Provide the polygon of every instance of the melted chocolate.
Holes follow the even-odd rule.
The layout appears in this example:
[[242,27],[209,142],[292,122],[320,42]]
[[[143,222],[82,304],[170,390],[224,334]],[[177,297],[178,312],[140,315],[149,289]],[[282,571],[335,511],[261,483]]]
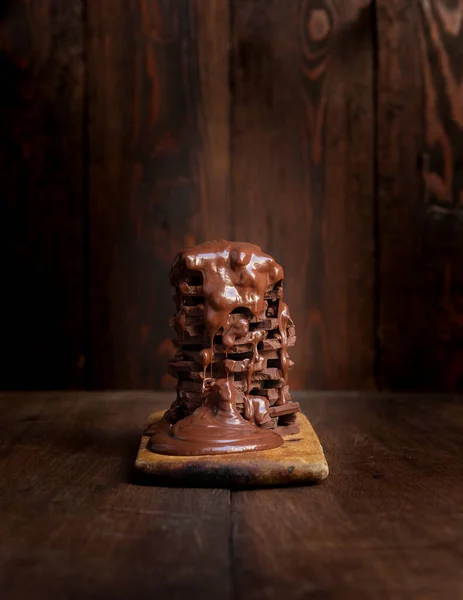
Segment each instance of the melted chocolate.
[[[289,310],[287,304],[280,300],[279,305],[279,311],[278,315],[279,321],[279,329],[281,341],[280,360],[280,365],[285,383],[285,385],[288,379],[288,372],[290,365],[290,361],[288,353],[287,325],[290,320]],[[285,402],[284,396],[282,387],[280,390],[280,397],[277,404],[284,404]]]
[[186,266],[188,270],[201,272],[203,277],[203,292],[205,300],[204,321],[206,331],[212,339],[221,327],[224,327],[231,312],[240,307],[246,307],[257,318],[264,310],[265,304],[264,295],[267,288],[284,278],[283,268],[270,256],[262,252],[259,246],[247,243],[236,243],[220,240],[201,244],[178,255],[174,261],[171,273],[171,283],[177,286]]
[[211,379],[212,377],[212,366],[214,355],[212,346],[211,348],[206,348],[200,351],[200,355],[201,363],[203,367],[203,388],[202,390],[204,394],[205,384],[207,380],[206,375],[207,366],[211,366]]
[[219,379],[206,391],[203,405],[197,409],[189,416],[173,424],[166,422],[159,422],[155,426],[147,448],[157,453],[175,455],[189,455],[222,454],[226,453],[261,450],[278,447],[283,444],[283,439],[277,434],[265,429],[261,429],[243,419],[236,409],[234,388],[227,379]]
[[[168,411],[165,419],[154,428],[149,444],[150,449],[159,453],[183,455],[213,454],[275,448],[283,443],[281,436],[258,426],[272,421],[268,412],[269,404],[266,398],[250,395],[253,372],[262,370],[263,360],[259,354],[258,345],[266,334],[261,330],[250,331],[249,322],[254,316],[256,320],[265,318],[266,304],[264,294],[284,279],[283,269],[272,257],[262,252],[261,247],[251,244],[219,240],[198,245],[179,254],[174,261],[171,272],[171,282],[177,289],[177,313],[174,319],[174,324],[179,337],[184,339],[187,317],[181,301],[181,293],[186,293],[189,283],[185,281],[185,275],[190,274],[196,285],[198,278],[195,273],[201,274],[204,302],[202,322],[211,346],[200,351],[200,360],[203,368],[202,405],[186,418],[176,420],[177,411]],[[244,408],[244,419],[236,410],[235,391],[229,380],[228,362],[223,360],[227,379],[212,380],[214,357],[214,339],[217,334],[222,335],[222,344],[225,349],[225,358],[238,339],[249,337],[253,348],[252,357],[246,361]],[[281,342],[280,359],[281,372],[286,385],[290,363],[288,354],[287,325],[291,322],[287,305],[280,298],[278,306],[278,329]],[[285,403],[284,391],[281,385],[277,404]],[[249,318],[233,314],[248,310]],[[210,365],[210,380],[206,375]]]

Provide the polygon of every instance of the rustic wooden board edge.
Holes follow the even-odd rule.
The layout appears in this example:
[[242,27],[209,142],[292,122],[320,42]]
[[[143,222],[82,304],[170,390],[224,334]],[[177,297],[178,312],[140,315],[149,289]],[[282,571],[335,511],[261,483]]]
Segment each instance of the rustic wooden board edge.
[[[240,453],[216,456],[170,456],[153,453],[146,448],[150,436],[142,436],[135,466],[145,477],[139,483],[166,485],[180,484],[186,487],[210,487],[233,488],[311,484],[319,482],[328,476],[329,470],[322,446],[311,424],[305,415],[300,412],[297,416],[300,434],[284,436],[285,443],[279,448],[264,451]],[[161,419],[164,411],[156,411],[147,420],[147,426]]]

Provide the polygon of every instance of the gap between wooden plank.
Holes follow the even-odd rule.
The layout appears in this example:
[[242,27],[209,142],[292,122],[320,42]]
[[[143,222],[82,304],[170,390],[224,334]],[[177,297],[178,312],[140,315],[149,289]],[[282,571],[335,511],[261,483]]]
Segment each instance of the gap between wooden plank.
[[230,600],[230,494],[228,490],[171,488],[132,485],[131,472],[144,419],[153,407],[166,404],[166,395],[128,393],[115,400],[112,394],[64,394],[61,399],[43,393],[36,401],[33,395],[23,395],[23,402],[17,402],[7,394],[0,396],[1,406],[7,405],[7,420],[1,429],[0,502],[3,518],[0,523],[0,575],[3,593],[10,598],[77,594],[81,599],[99,597],[126,598],[134,594],[178,599],[186,597]]

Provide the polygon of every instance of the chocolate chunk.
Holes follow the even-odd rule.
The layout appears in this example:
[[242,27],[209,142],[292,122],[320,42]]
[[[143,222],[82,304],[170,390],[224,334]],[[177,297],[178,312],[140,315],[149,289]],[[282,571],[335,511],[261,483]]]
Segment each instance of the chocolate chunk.
[[[263,389],[258,389],[252,392],[260,396],[262,396],[268,399],[270,404],[271,405],[277,401],[280,397],[280,389],[274,388],[261,388]],[[283,386],[283,392],[285,401],[289,401],[291,397],[289,391],[289,386]]]
[[296,424],[291,424],[293,425],[278,426],[274,429],[272,430],[282,436],[298,434],[300,431],[299,426]]
[[264,296],[266,300],[270,300],[274,301],[280,299],[283,295],[283,291],[281,287],[278,287],[278,288],[271,290],[265,292],[265,296]]
[[267,368],[259,372],[254,373],[253,378],[254,381],[258,381],[271,380],[275,382],[280,382],[282,379],[282,373],[281,369],[275,368]]
[[[281,340],[278,338],[267,338],[263,340],[262,345],[262,349],[264,350],[281,349]],[[288,346],[294,346],[296,340],[294,336],[290,336],[292,337],[288,337]]]
[[300,411],[299,403],[295,402],[287,403],[278,406],[274,406],[269,408],[269,414],[272,416],[276,416],[280,417],[286,415],[293,414]]
[[203,295],[203,287],[201,286],[191,286],[189,285],[185,282],[180,282],[178,285],[179,292],[184,296],[189,296],[202,297]]
[[[250,363],[250,359],[246,359],[241,361],[230,360],[228,359],[224,361],[225,367],[230,373],[245,373],[249,369]],[[265,369],[265,365],[255,364],[253,371],[255,373],[261,371]]]
[[256,328],[256,329],[271,330],[277,330],[279,326],[279,319],[277,318],[266,318],[259,322]]
[[184,311],[186,315],[191,316],[199,316],[203,317],[204,313],[204,306],[203,304],[199,304],[197,305],[190,306],[186,305],[183,305],[182,310]]
[[202,371],[203,369],[202,365],[198,363],[192,361],[178,360],[169,360],[169,366],[175,371]]

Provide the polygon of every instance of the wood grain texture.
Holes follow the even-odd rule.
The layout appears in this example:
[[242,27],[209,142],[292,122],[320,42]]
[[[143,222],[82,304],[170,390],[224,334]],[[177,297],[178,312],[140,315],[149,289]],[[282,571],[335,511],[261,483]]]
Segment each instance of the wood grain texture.
[[0,212],[0,263],[1,279],[0,310],[2,317],[1,337],[2,341],[0,380],[0,388],[63,388],[82,385],[85,360],[83,305],[83,130],[82,126],[84,85],[82,4],[80,0],[58,1],[4,0],[0,8],[0,186],[2,197]]
[[378,50],[377,93],[378,237],[379,260],[378,279],[379,325],[379,383],[387,387],[398,388],[408,385],[411,390],[417,384],[422,365],[414,366],[414,356],[420,352],[423,332],[429,319],[426,308],[428,290],[424,276],[423,245],[423,225],[425,217],[424,195],[419,165],[423,144],[423,78],[421,66],[419,40],[420,13],[418,3],[379,1],[377,6]]
[[237,600],[316,598],[405,598],[410,599],[459,597],[462,585],[461,559],[463,524],[460,502],[463,486],[459,473],[462,466],[461,441],[463,422],[463,403],[452,398],[343,394],[305,396],[296,394],[320,437],[330,466],[330,475],[323,484],[306,489],[300,488],[233,492],[232,500],[234,587]]
[[463,193],[461,3],[453,0],[348,0],[68,0],[5,0],[0,8],[0,187],[4,200],[0,209],[0,265],[3,277],[0,309],[3,316],[1,388],[59,388],[76,386],[156,388],[173,385],[166,368],[173,351],[168,319],[173,309],[168,281],[169,264],[178,249],[212,237],[255,241],[284,265],[287,276],[285,293],[300,335],[292,356],[296,365],[290,376],[292,388],[373,388],[375,360],[378,386],[393,389],[463,390]]
[[377,13],[379,54],[378,75],[378,177],[380,339],[380,373],[385,387],[405,389],[443,389],[452,391],[463,388],[462,328],[463,324],[463,263],[462,154],[461,139],[463,126],[461,92],[462,81],[461,32],[463,9],[460,3],[441,0],[423,0],[417,3],[379,0]]
[[291,354],[296,364],[291,374],[291,384],[297,387],[334,388],[373,387],[374,328],[373,319],[373,128],[372,47],[369,2],[362,0],[346,2],[236,0],[232,5],[232,194],[235,238],[253,240],[274,256],[286,269],[285,294],[297,327],[300,342]]
[[35,597],[39,598],[122,599],[135,596],[178,599],[186,598],[231,599],[229,580],[229,492],[217,490],[155,488],[132,484],[132,471],[143,420],[147,412],[158,404],[155,397],[138,393],[130,395],[41,395],[36,399],[3,395],[0,401],[3,415],[0,438],[0,490],[1,523],[0,582],[4,597],[15,600]]
[[36,597],[94,599],[136,597],[214,599],[308,598],[459,598],[463,583],[461,564],[463,529],[461,498],[463,493],[461,440],[463,432],[463,399],[453,396],[334,393],[298,393],[294,394],[320,436],[332,472],[326,481],[317,486],[231,492],[212,489],[189,489],[136,485],[132,469],[145,417],[150,411],[168,407],[173,393],[55,393],[32,394],[0,393],[0,512],[0,584],[3,597],[14,600]]
[[230,208],[228,198],[229,159],[228,38],[228,3],[224,0],[203,1],[143,0],[96,0],[87,3],[88,23],[89,142],[90,160],[89,184],[91,275],[92,385],[96,387],[137,387],[148,388],[174,385],[167,373],[167,360],[174,353],[167,317],[173,310],[168,277],[171,261],[180,249],[208,238],[229,237]]

